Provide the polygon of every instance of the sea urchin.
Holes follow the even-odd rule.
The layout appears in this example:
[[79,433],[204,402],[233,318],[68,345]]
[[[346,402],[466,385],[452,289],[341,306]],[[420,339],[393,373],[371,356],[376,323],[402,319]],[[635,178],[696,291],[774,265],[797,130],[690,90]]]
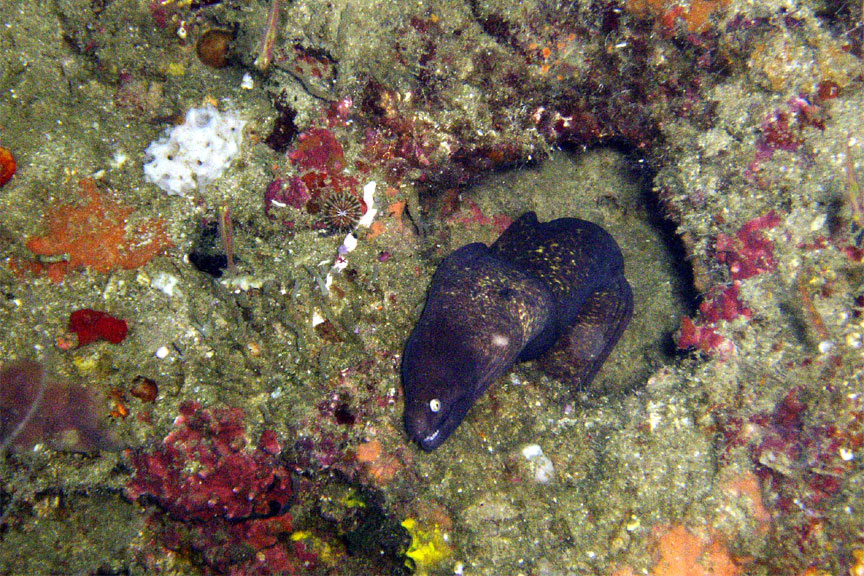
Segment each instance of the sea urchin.
[[322,209],[322,217],[327,226],[338,231],[347,231],[354,227],[360,219],[363,213],[363,209],[361,201],[355,194],[350,191],[337,189],[330,192],[324,199]]

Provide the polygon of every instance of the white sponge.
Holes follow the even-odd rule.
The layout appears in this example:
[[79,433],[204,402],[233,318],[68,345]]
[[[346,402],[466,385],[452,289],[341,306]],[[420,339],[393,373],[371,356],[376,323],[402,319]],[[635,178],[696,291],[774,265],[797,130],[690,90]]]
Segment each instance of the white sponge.
[[212,105],[208,104],[200,108],[192,108],[187,113],[184,124],[166,130],[160,138],[150,144],[145,152],[144,174],[146,180],[153,183],[169,194],[183,196],[199,187],[204,189],[208,183],[219,177],[238,153],[242,138],[242,131],[244,123],[236,113],[231,111],[221,112]]

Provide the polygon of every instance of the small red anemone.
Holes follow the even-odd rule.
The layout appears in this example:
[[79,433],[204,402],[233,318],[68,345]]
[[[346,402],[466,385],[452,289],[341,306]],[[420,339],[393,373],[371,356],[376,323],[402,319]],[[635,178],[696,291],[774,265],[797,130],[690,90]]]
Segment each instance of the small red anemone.
[[69,323],[69,330],[77,334],[78,338],[78,347],[100,340],[104,340],[117,345],[126,338],[128,330],[126,321],[114,317],[104,312],[91,309],[81,309],[71,313]]

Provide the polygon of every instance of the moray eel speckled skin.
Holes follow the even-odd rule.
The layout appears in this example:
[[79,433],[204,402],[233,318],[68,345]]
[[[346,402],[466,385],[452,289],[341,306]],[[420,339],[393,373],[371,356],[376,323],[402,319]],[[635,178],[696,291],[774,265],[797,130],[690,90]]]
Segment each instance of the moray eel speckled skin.
[[445,259],[434,274],[424,309],[406,344],[401,367],[405,401],[404,424],[409,437],[429,452],[441,445],[460,424],[475,401],[516,362],[537,359],[545,372],[579,386],[588,386],[625,329],[633,311],[632,291],[624,276],[623,257],[614,239],[602,228],[584,220],[564,218],[541,224],[534,213],[529,211],[512,224],[490,248],[480,242],[463,246]]

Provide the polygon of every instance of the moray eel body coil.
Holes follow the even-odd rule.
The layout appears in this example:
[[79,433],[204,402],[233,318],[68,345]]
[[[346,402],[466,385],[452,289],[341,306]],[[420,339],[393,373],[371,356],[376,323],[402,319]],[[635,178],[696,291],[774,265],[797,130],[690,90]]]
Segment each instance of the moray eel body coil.
[[625,329],[633,312],[632,291],[624,276],[623,256],[613,237],[596,224],[573,218],[562,218],[541,224],[534,213],[529,211],[512,224],[490,248],[480,242],[463,246],[445,259],[434,274],[424,309],[404,348],[402,374],[405,401],[404,424],[409,437],[429,452],[441,445],[460,424],[477,398],[516,362],[537,359],[548,374],[580,386],[588,386]]

